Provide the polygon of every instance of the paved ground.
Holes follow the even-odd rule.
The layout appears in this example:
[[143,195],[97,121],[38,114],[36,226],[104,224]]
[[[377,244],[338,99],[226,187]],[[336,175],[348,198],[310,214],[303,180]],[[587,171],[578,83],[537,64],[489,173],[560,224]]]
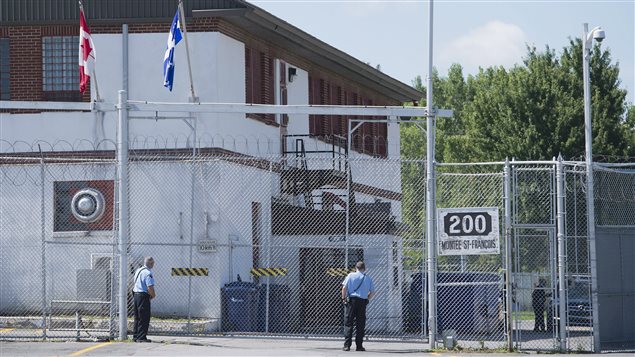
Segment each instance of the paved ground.
[[[193,337],[154,337],[152,343],[112,342],[14,342],[0,341],[0,356],[156,356],[337,356],[380,356],[409,355],[416,356],[431,355],[447,357],[456,357],[458,352],[426,352],[426,346],[420,343],[388,342],[366,342],[367,352],[341,351],[342,341],[330,340],[284,339],[271,339],[212,337],[197,338]],[[460,356],[516,356],[522,354],[480,353],[468,353],[462,352]],[[616,356],[632,357],[632,354],[612,354],[611,357]],[[561,356],[573,356],[570,354]]]

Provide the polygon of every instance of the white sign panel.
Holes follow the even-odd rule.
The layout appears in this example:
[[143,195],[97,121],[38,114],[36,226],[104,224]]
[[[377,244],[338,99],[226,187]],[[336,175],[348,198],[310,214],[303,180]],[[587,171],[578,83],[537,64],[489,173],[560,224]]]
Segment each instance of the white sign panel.
[[204,253],[212,253],[217,251],[217,241],[215,240],[201,240],[199,241],[198,242],[198,248],[199,252]]
[[457,255],[469,255],[500,254],[499,216],[497,207],[487,207],[485,208],[446,208],[438,209],[438,255],[442,256]]

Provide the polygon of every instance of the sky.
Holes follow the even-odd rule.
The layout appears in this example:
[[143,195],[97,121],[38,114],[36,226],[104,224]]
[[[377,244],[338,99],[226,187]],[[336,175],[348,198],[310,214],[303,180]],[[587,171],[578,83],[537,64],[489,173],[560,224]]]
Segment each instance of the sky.
[[[582,37],[583,23],[588,23],[590,29],[601,25],[607,36],[600,46],[610,49],[613,63],[619,63],[621,87],[628,91],[627,101],[635,105],[635,0],[506,0],[435,0],[434,5],[433,64],[442,76],[446,76],[449,68],[453,63],[461,63],[465,75],[478,73],[478,67],[501,66],[508,68],[521,63],[529,45],[543,51],[548,46],[560,54],[571,38]],[[428,0],[251,0],[254,4],[325,42],[373,66],[380,65],[383,72],[409,85],[417,75],[421,75],[425,83],[427,73],[429,12]]]

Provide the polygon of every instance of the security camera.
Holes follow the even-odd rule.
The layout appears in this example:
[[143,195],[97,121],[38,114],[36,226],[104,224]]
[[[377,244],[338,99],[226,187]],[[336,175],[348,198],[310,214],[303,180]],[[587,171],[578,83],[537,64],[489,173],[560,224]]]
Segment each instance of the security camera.
[[602,42],[605,38],[605,31],[601,28],[599,28],[595,30],[593,34],[593,38],[598,42]]

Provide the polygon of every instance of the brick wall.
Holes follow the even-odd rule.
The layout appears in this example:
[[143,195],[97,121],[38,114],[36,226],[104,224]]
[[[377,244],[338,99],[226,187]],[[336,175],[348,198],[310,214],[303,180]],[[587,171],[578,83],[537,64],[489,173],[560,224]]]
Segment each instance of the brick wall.
[[34,26],[30,27],[20,26],[22,27],[11,27],[7,29],[9,39],[10,39],[9,49],[10,53],[10,88],[12,100],[40,100],[42,96],[42,50],[41,46],[42,28]]

